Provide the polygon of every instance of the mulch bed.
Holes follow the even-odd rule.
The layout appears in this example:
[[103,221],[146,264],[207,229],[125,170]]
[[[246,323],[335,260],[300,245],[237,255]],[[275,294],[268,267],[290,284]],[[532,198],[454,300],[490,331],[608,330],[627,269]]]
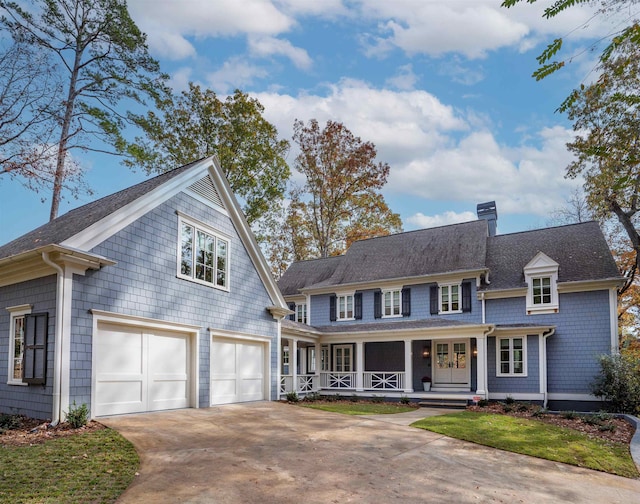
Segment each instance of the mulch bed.
[[23,416],[14,417],[19,425],[15,428],[4,430],[0,435],[0,446],[27,446],[44,443],[48,440],[56,438],[82,434],[107,428],[100,423],[93,421],[88,422],[85,426],[78,428],[73,428],[67,423],[61,423],[54,427],[45,421],[28,418]]
[[593,438],[599,438],[614,442],[629,444],[636,428],[623,419],[607,415],[584,415],[572,413],[550,413],[542,411],[540,407],[523,403],[506,404],[498,402],[493,402],[486,406],[469,406],[467,410],[480,412],[511,415],[515,417],[528,418],[563,427],[574,429]]

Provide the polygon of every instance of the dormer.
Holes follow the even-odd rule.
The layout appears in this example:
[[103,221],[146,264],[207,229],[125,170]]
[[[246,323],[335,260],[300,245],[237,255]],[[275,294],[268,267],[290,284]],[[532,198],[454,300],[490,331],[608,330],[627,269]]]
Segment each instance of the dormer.
[[559,264],[542,252],[538,252],[528,264],[524,268],[524,275],[527,286],[526,307],[527,315],[558,313],[559,309],[559,302],[557,285]]

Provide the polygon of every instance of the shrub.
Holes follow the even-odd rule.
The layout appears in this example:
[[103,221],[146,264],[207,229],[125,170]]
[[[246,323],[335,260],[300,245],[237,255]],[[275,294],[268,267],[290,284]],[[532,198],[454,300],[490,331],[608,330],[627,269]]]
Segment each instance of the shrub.
[[312,402],[319,401],[321,398],[320,394],[316,392],[310,392],[312,393],[308,393],[304,398],[304,401],[308,402]]
[[406,405],[410,403],[410,400],[408,396],[404,395],[403,394],[400,398],[400,403]]
[[515,399],[511,396],[509,394],[505,399],[504,403],[508,405],[511,405],[515,403]]
[[67,422],[74,428],[79,428],[84,426],[87,424],[89,416],[89,411],[88,407],[85,402],[80,406],[76,405],[74,400],[73,405],[71,405],[67,414]]
[[351,396],[349,400],[354,403],[356,403],[361,399],[355,394]]
[[566,411],[561,414],[561,415],[563,418],[568,419],[570,420],[579,418],[579,414],[574,411]]
[[477,404],[480,407],[486,407],[489,405],[489,401],[486,399],[482,399],[478,401]]
[[291,391],[286,394],[286,398],[287,402],[294,403],[300,402],[299,401],[299,397],[296,391]]
[[385,399],[385,396],[379,396],[373,395],[371,398],[371,402],[374,403],[383,403]]
[[534,407],[531,414],[533,418],[534,417],[539,417],[543,415],[546,411],[545,409],[539,406],[534,406]]
[[604,355],[599,358],[600,372],[592,384],[591,389],[595,396],[603,398],[608,401],[612,410],[619,413],[626,413],[635,414],[640,412],[640,374],[637,359],[628,355]]
[[0,434],[7,430],[12,430],[17,429],[21,427],[23,422],[23,418],[19,415],[4,414],[0,414]]

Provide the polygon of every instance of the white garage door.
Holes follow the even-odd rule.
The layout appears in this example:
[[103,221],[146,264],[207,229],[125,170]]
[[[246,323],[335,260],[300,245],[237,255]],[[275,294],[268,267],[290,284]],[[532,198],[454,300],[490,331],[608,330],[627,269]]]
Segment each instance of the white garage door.
[[190,347],[188,336],[181,333],[109,324],[100,324],[94,345],[96,372],[96,388],[94,398],[94,415],[99,416],[190,407],[189,395]]
[[265,355],[265,344],[253,342],[226,340],[216,340],[212,342],[211,371],[212,404],[225,404],[261,400],[265,398],[264,361]]

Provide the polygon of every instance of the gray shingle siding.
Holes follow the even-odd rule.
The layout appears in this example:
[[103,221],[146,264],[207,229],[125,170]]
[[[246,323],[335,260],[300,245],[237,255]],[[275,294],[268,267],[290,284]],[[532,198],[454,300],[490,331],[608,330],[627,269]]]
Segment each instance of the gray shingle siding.
[[[53,366],[53,360],[55,341],[56,297],[57,280],[55,275],[8,286],[0,287],[0,413],[19,414],[41,419],[50,419],[52,414]],[[9,362],[10,314],[6,308],[26,304],[32,305],[32,313],[48,312],[48,325],[47,356],[47,373],[45,386],[38,385],[24,386],[7,384],[9,369]]]
[[[208,406],[210,395],[210,338],[208,329],[213,328],[271,337],[272,351],[270,359],[274,365],[277,357],[277,323],[265,308],[272,303],[249,256],[229,218],[184,193],[180,193],[96,247],[91,251],[118,261],[116,265],[106,267],[99,271],[89,271],[85,277],[74,277],[73,325],[79,329],[73,334],[73,364],[71,399],[89,404],[90,394],[92,335],[92,316],[88,310],[96,309],[167,321],[201,326],[199,363],[200,375],[199,401],[201,406]],[[185,280],[177,277],[178,216],[176,210],[207,224],[212,228],[231,237],[229,292]],[[272,373],[271,398],[276,394],[276,377]]]
[[556,332],[547,339],[548,385],[548,392],[577,393],[586,394],[590,393],[590,385],[599,370],[597,357],[611,352],[609,300],[609,292],[604,290],[588,292],[563,294],[559,296],[559,312],[554,314],[524,316],[526,303],[524,298],[515,298],[486,301],[487,320],[499,324],[519,323],[525,321],[532,324],[549,325],[556,325]]

